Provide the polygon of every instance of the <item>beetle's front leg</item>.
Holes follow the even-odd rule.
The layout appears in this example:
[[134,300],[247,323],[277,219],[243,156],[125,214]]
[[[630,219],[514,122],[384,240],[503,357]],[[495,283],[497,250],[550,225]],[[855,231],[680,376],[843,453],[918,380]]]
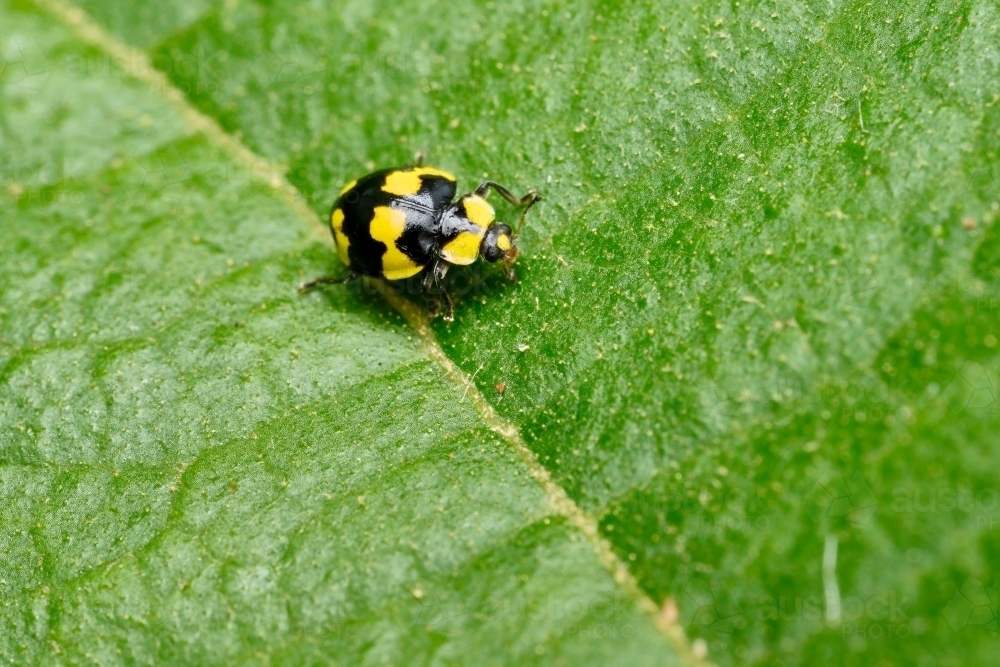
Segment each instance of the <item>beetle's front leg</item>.
[[506,201],[515,206],[526,206],[522,211],[517,228],[514,232],[514,238],[518,237],[528,211],[535,204],[543,199],[537,190],[529,190],[526,194],[519,198],[514,196],[507,188],[493,181],[485,181],[477,187],[475,193],[480,196],[486,197],[491,188],[503,197]]

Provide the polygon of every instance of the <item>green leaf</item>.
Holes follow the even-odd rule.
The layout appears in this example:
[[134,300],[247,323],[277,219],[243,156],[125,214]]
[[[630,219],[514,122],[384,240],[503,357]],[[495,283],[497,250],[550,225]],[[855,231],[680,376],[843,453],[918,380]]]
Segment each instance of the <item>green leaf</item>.
[[[670,625],[662,636],[643,610],[674,598],[686,633],[705,641],[716,664],[915,664],[933,654],[941,664],[988,664],[995,658],[1000,570],[1000,247],[994,226],[1000,207],[1000,11],[990,2],[519,2],[514,4],[347,2],[334,11],[289,3],[114,3],[86,0],[87,18],[51,2],[72,33],[19,3],[2,5],[0,108],[4,219],[0,349],[3,566],[0,656],[12,660],[163,662],[329,661],[360,662],[590,662],[695,659]],[[428,330],[405,295],[395,298],[409,325],[372,289],[333,289],[301,298],[292,289],[301,278],[341,269],[303,222],[295,192],[266,188],[234,138],[281,170],[320,217],[344,183],[374,167],[404,163],[420,148],[469,187],[485,177],[544,194],[521,239],[520,282],[510,287],[488,266],[453,272],[458,320]],[[112,38],[88,32],[92,19],[147,57],[172,86],[128,63]],[[194,125],[188,102],[222,128]]]
[[201,135],[150,81],[139,59],[125,72],[116,60],[122,50],[61,5],[54,9],[83,36],[107,43],[102,51],[30,8],[0,4],[4,63],[0,111],[3,236],[0,355],[0,659],[10,664],[208,664],[285,663],[542,662],[649,664],[673,661],[669,642],[603,564],[590,539],[555,508],[515,448],[489,428],[463,388],[434,363],[414,332],[375,295],[337,291],[303,298],[294,289],[302,277],[327,270],[331,258],[280,191],[271,190],[210,131]]

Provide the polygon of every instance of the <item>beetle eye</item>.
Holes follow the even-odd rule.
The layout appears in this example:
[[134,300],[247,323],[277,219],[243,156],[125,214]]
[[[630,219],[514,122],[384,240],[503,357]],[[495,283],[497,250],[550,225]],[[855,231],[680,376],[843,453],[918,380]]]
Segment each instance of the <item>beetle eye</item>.
[[484,244],[482,249],[482,253],[483,258],[490,262],[496,262],[500,257],[501,252],[495,243],[489,243],[484,240]]

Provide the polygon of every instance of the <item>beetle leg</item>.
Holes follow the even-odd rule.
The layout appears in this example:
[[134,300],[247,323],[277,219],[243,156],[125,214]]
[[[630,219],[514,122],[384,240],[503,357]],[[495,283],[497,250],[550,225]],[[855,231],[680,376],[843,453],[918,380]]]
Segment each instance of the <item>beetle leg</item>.
[[414,159],[415,165],[411,165],[410,163],[406,163],[404,166],[405,169],[410,169],[414,167],[420,168],[424,166],[425,154],[423,150],[418,150],[414,155]]
[[353,271],[341,277],[333,277],[327,276],[319,277],[309,282],[301,284],[297,290],[301,293],[308,292],[322,284],[342,284],[354,281],[361,276],[357,273]]
[[434,271],[432,267],[425,270],[421,283],[421,291],[424,296],[430,318],[433,319],[437,317],[439,313],[441,304],[439,297],[432,292],[432,288],[434,284]]
[[515,268],[512,266],[505,260],[502,267],[504,272],[505,277],[512,283],[517,283],[517,274]]
[[450,266],[448,262],[442,259],[438,259],[433,268],[434,281],[440,288],[440,283],[444,278]]
[[491,188],[503,197],[506,201],[515,206],[519,206],[526,205],[522,212],[518,226],[514,234],[514,239],[518,236],[528,210],[536,203],[542,199],[539,193],[535,189],[530,190],[520,198],[515,197],[511,192],[501,185],[492,181],[485,181],[476,188],[475,192],[478,196],[485,197]]
[[433,285],[434,277],[433,272],[433,268],[425,270],[425,272],[421,282],[421,289],[422,293],[428,293]]
[[438,259],[432,268],[433,280],[444,302],[445,308],[443,319],[447,322],[452,322],[454,319],[454,314],[453,301],[444,286],[444,278],[450,266],[448,262]]
[[432,319],[438,315],[443,301],[444,307],[443,319],[448,322],[453,321],[453,303],[451,298],[444,287],[443,280],[450,266],[448,262],[439,258],[434,263],[426,272],[421,282],[421,289],[427,303],[429,314]]
[[541,200],[540,194],[534,189],[530,190],[520,198],[515,197],[507,188],[493,181],[485,181],[476,188],[475,192],[478,196],[485,197],[491,188],[494,190],[510,203],[515,206],[534,203]]

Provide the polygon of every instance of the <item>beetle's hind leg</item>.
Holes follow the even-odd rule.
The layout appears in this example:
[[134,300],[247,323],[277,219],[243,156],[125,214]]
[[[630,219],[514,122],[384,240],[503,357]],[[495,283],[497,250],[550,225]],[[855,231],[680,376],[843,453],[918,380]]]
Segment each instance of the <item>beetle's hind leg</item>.
[[354,281],[361,276],[357,273],[353,271],[341,277],[335,277],[325,276],[319,277],[311,281],[301,284],[297,290],[301,293],[305,293],[310,291],[323,284],[342,284]]

